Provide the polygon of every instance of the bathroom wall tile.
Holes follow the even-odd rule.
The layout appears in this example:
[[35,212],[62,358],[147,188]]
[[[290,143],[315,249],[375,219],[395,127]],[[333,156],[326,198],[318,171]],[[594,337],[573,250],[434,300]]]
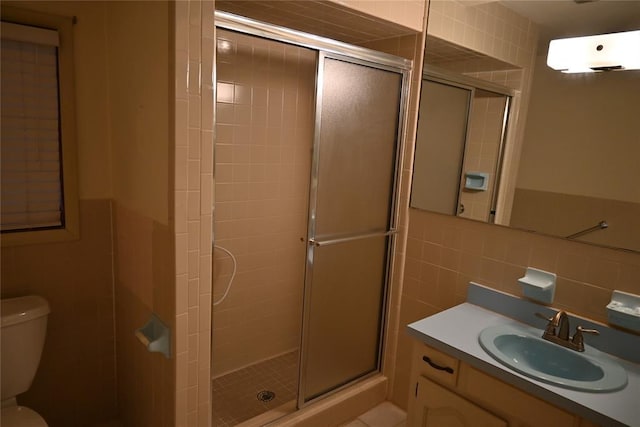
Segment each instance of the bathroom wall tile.
[[422,244],[421,258],[425,261],[434,264],[439,265],[442,261],[442,245],[436,244],[430,242],[426,242]]
[[185,275],[181,275],[176,277],[175,306],[175,311],[179,314],[187,312],[189,305],[189,281]]
[[188,232],[187,230],[188,247],[187,245],[189,251],[194,251],[200,249],[200,223],[197,221],[188,221],[187,226]]
[[192,425],[194,424],[187,424],[188,420],[187,419],[187,406],[188,402],[187,395],[187,389],[181,389],[176,391],[176,404],[175,402],[176,410],[176,425]]
[[188,362],[187,358],[188,356],[186,352],[176,354],[176,385],[177,389],[181,390],[186,388],[188,384]]
[[199,295],[207,294],[211,294],[212,284],[212,280],[211,255],[207,254],[200,257],[200,265],[199,278],[201,285],[199,288]]
[[[282,79],[274,85],[267,78],[269,63],[258,61],[248,68],[266,67],[267,72],[244,75],[238,69],[218,67],[219,79],[233,85],[233,96],[227,100],[234,102],[234,132],[229,146],[222,145],[218,138],[216,149],[216,218],[215,231],[216,243],[233,252],[238,261],[238,270],[231,293],[221,305],[215,307],[213,315],[215,363],[214,375],[287,350],[292,346],[292,337],[299,337],[299,329],[286,326],[285,317],[290,316],[287,298],[275,298],[265,293],[267,283],[286,292],[290,282],[277,280],[276,265],[280,275],[290,276],[295,273],[297,281],[302,280],[303,271],[296,272],[284,261],[291,257],[283,253],[287,247],[295,247],[302,254],[298,239],[305,234],[307,188],[296,183],[307,181],[310,164],[308,153],[311,141],[311,133],[299,131],[301,122],[297,120],[301,106],[296,76],[289,83]],[[274,61],[281,61],[285,58],[294,60],[295,68],[313,64],[312,56],[296,48],[276,49],[273,43],[225,33],[224,37],[236,44],[241,52],[263,51]],[[217,250],[213,269],[214,299],[220,299],[230,278],[231,261],[225,253]],[[264,127],[270,114],[279,120],[290,117],[282,122],[288,129]],[[303,71],[308,74],[310,87],[305,89],[312,93],[313,67],[309,66]],[[232,62],[241,68],[245,56],[235,56]],[[267,329],[251,327],[266,322],[273,326]],[[218,124],[218,133],[229,133],[225,127]],[[260,304],[266,298],[271,298],[272,304]],[[290,324],[299,326],[299,316]],[[294,305],[299,305],[302,298],[299,294]],[[312,109],[312,104],[308,103],[305,108]]]
[[619,290],[632,293],[640,293],[640,265],[637,265],[629,263],[621,263],[620,274],[617,286]]
[[[189,60],[194,62],[201,63],[202,59],[201,43],[202,37],[201,30],[201,26],[198,24],[193,24],[189,26]],[[190,7],[191,10],[191,4],[195,3],[197,4],[199,2],[191,2]]]
[[[1,254],[2,298],[34,294],[42,296],[49,302],[51,313],[48,318],[48,332],[38,372],[30,389],[18,397],[19,403],[28,406],[37,411],[45,418],[50,426],[64,426],[74,422],[87,423],[106,421],[116,415],[116,404],[113,313],[113,276],[111,266],[112,245],[111,202],[107,200],[80,200],[81,236],[78,241],[50,244],[3,248]],[[57,390],[59,397],[70,403],[62,408],[50,399],[51,390]],[[75,372],[73,386],[60,389],[59,384],[69,382],[69,372]],[[97,400],[88,400],[84,393],[91,393]],[[78,341],[86,344],[79,349]]]
[[469,227],[463,229],[462,234],[460,246],[461,250],[464,252],[476,255],[482,255],[483,248],[484,244],[484,238],[483,233],[479,230]]
[[619,262],[602,259],[598,257],[589,257],[589,263],[587,267],[587,274],[590,283],[604,287],[607,287],[613,289],[619,278],[620,274],[620,264]]
[[185,274],[188,272],[188,233],[180,233],[175,236],[176,257],[175,262],[176,275]]
[[193,279],[198,277],[199,270],[199,266],[200,258],[198,250],[188,251],[188,278]]
[[507,252],[505,261],[512,264],[523,266],[528,266],[531,252],[531,246],[528,237],[525,233],[510,233],[514,234],[508,238],[507,245]]
[[188,147],[176,147],[175,152],[174,164],[176,176],[174,183],[176,190],[188,190]]
[[175,109],[175,141],[176,147],[184,146],[188,146],[188,124],[189,104],[188,99],[185,94],[185,99],[176,99],[174,107]]
[[200,195],[200,191],[187,191],[187,220],[191,221],[200,219],[200,202],[201,204]]
[[584,282],[588,280],[588,272],[589,258],[584,255],[577,254],[572,251],[564,250],[559,253],[558,260],[558,274],[568,279]]
[[[189,327],[189,317],[187,313],[181,313],[176,316],[176,337],[186,337],[188,333]],[[182,353],[188,350],[187,340],[181,339],[176,341],[176,346],[175,350],[177,354]]]
[[206,427],[210,426],[211,422],[211,409],[210,404],[202,404],[198,406],[198,422],[197,427]]
[[557,246],[542,239],[536,239],[531,240],[532,244],[529,265],[530,266],[547,271],[557,271],[558,255],[558,251]]

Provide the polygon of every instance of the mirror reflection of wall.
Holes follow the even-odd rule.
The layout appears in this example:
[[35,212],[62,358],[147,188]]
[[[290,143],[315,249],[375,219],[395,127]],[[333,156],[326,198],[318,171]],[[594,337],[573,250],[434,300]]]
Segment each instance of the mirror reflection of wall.
[[425,74],[422,86],[422,100],[420,104],[418,129],[411,199],[411,207],[483,221],[493,222],[496,201],[497,187],[499,182],[505,124],[507,119],[510,95],[508,89],[492,85],[496,89],[490,90],[481,88],[489,85],[485,82],[472,78],[458,79],[455,75],[429,70]]
[[[461,166],[456,210],[449,213],[459,215],[461,203],[468,218],[565,237],[606,220],[609,227],[576,237],[580,241],[640,251],[640,169],[635,164],[640,155],[640,103],[632,98],[640,84],[640,72],[634,71],[567,75],[547,68],[546,61],[548,39],[559,34],[564,37],[597,34],[633,29],[633,10],[640,14],[640,2],[613,1],[579,4],[572,1],[533,1],[455,2],[431,0],[424,65],[437,67],[451,73],[499,84],[513,90],[510,118],[506,131],[502,173],[494,201],[495,216],[481,214],[485,202],[476,200],[481,192],[464,192],[465,174]],[[466,134],[468,144],[474,128],[473,111]],[[465,151],[465,171],[484,168],[466,165],[470,155]],[[417,157],[413,177],[420,173]],[[418,133],[425,133],[420,127],[424,121],[421,113]],[[416,207],[412,193],[411,207]]]
[[640,90],[640,71],[612,72],[588,74],[566,74],[555,71],[546,66],[545,55],[539,55],[536,62],[527,122],[512,211],[510,226],[533,230],[557,236],[567,236],[606,220],[609,226],[606,230],[591,232],[579,238],[583,241],[624,248],[640,250],[640,126],[640,105],[637,98]]
[[419,110],[419,124],[417,133],[413,180],[410,206],[417,208],[455,216],[459,211],[459,195],[460,179],[465,148],[467,125],[472,93],[470,89],[432,80],[424,79]]

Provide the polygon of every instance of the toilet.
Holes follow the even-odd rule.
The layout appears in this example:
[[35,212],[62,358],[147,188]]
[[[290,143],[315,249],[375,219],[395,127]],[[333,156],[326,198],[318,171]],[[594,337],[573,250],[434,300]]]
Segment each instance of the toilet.
[[1,342],[0,376],[1,388],[0,426],[5,427],[46,427],[47,423],[38,413],[24,406],[19,406],[16,399],[17,395],[23,393],[29,389],[36,374],[45,340],[47,319],[50,310],[48,302],[44,298],[37,296],[26,296],[22,297],[2,299],[0,308],[1,326],[0,336]]

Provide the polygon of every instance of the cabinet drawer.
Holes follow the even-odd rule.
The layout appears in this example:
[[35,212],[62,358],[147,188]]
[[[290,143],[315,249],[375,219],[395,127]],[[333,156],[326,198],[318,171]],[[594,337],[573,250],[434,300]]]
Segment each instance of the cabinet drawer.
[[455,387],[457,382],[459,363],[458,359],[450,356],[421,343],[416,343],[414,346],[413,365],[414,363],[415,374],[426,377],[446,386]]
[[465,396],[487,408],[491,408],[497,413],[509,418],[513,417],[525,421],[527,425],[534,427],[567,427],[576,426],[580,423],[576,416],[547,403],[461,362],[458,383],[458,390]]

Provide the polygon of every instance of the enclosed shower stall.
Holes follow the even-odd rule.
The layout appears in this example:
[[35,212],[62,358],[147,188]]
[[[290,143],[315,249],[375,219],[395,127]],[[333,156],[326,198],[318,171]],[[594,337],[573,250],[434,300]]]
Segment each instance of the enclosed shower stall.
[[332,392],[379,372],[387,291],[396,222],[396,199],[409,60],[217,12],[216,117],[213,285],[212,392],[213,426],[235,425],[257,416],[267,421],[299,409]]

